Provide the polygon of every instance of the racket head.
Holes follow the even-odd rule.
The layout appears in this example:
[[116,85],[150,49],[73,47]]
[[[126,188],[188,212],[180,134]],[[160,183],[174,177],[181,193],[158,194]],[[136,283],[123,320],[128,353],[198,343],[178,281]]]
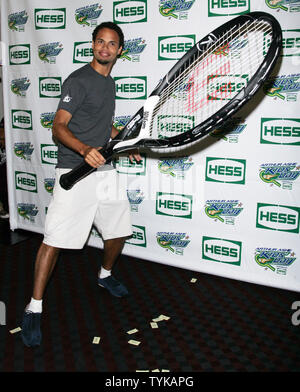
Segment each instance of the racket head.
[[282,34],[280,24],[272,15],[262,12],[254,12],[239,16],[217,28],[199,41],[181,58],[165,76],[150,95],[160,95],[160,100],[154,109],[149,137],[139,144],[156,152],[173,152],[184,148],[197,142],[201,138],[221,125],[244,105],[258,90],[273,69],[279,56],[282,44]]

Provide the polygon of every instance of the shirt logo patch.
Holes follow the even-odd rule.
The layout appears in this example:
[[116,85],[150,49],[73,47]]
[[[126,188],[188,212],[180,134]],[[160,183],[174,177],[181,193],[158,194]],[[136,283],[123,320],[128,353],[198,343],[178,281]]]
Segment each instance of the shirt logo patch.
[[63,102],[69,103],[71,100],[73,98],[68,95],[66,95],[63,100]]

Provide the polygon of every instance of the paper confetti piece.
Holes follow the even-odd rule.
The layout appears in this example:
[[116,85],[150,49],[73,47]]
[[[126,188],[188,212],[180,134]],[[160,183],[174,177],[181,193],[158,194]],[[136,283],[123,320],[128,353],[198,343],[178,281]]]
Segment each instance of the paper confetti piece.
[[155,369],[150,372],[160,372],[160,370],[159,369]]
[[161,315],[160,316],[154,319],[152,319],[152,321],[157,322],[164,320],[165,320],[169,319],[165,317],[167,316]]
[[18,327],[14,329],[9,331],[11,334],[17,333],[18,332],[22,330],[20,329],[22,328]]
[[133,329],[129,331],[127,331],[127,334],[132,334],[138,332],[138,329]]
[[129,340],[128,343],[134,345],[138,346],[141,342],[139,341],[133,340]]
[[93,342],[91,343],[95,344],[99,344],[101,338],[99,337],[94,337]]
[[158,328],[158,324],[155,322],[150,322],[151,328],[156,329],[154,328]]
[[170,371],[166,369],[162,369],[161,372],[170,372]]
[[190,282],[193,283],[194,283],[198,280],[196,278],[192,278]]
[[149,370],[136,370],[136,372],[149,372]]

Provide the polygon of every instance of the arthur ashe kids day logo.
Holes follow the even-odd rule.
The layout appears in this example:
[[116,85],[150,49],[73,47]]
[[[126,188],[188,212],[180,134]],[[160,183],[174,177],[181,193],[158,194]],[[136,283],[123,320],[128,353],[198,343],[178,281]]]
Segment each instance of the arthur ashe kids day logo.
[[85,27],[86,26],[94,27],[97,26],[98,22],[98,18],[99,18],[103,10],[102,5],[101,6],[99,2],[95,4],[82,7],[81,7],[75,10],[75,19],[78,24]]
[[162,16],[167,17],[170,19],[174,19],[185,20],[188,18],[188,13],[195,2],[195,0],[160,0],[159,3],[159,12]]
[[11,82],[10,87],[12,92],[18,96],[22,97],[26,97],[26,93],[30,85],[31,84],[29,79],[26,77],[21,77],[23,78],[13,79]]
[[300,174],[300,165],[296,163],[279,163],[275,164],[271,163],[265,163],[260,165],[260,169],[259,176],[262,181],[272,186],[279,188],[285,189],[292,190],[293,183],[297,180]]
[[131,39],[124,42],[124,46],[120,57],[124,62],[126,60],[134,62],[139,62],[141,53],[143,52],[146,46],[145,40],[144,39],[140,37],[140,38]]
[[192,157],[186,157],[182,158],[165,158],[158,161],[158,170],[162,173],[168,175],[177,179],[184,179],[185,177],[186,172],[194,165],[194,162],[192,162]]
[[234,225],[236,217],[243,211],[242,203],[237,200],[207,200],[205,206],[205,214],[210,218],[216,221],[222,222],[222,223]]
[[287,271],[287,268],[291,266],[295,262],[296,258],[295,256],[295,252],[290,249],[285,249],[271,248],[261,247],[255,249],[255,254],[254,256],[255,262],[266,270],[271,270],[271,271],[281,275],[286,275]]
[[52,42],[54,43],[49,43],[43,44],[38,46],[38,55],[39,59],[45,63],[55,64],[57,56],[60,54],[63,49],[63,45],[59,42]]
[[17,211],[20,216],[26,221],[26,220],[32,223],[36,222],[35,221],[35,218],[39,211],[38,212],[38,208],[35,204],[25,203],[18,203],[17,206]]
[[280,76],[271,78],[266,82],[264,86],[264,90],[265,94],[276,99],[278,98],[282,100],[286,100],[292,102],[298,101],[297,95],[300,90],[300,73],[296,74],[293,74]]
[[28,19],[28,15],[25,9],[24,11],[13,13],[8,15],[8,26],[10,30],[20,32],[25,30],[25,24],[27,23]]
[[271,8],[288,12],[300,12],[300,1],[298,0],[265,0],[267,6]]
[[212,131],[210,134],[211,137],[214,137],[220,140],[223,140],[230,143],[238,143],[240,135],[243,133],[247,125],[248,124],[245,124],[243,119],[239,117],[230,120],[226,122],[223,126]]
[[40,122],[43,128],[45,128],[51,130],[52,128],[55,115],[55,112],[47,112],[45,113],[41,113],[40,118]]
[[132,213],[133,212],[138,212],[139,205],[141,204],[145,197],[145,196],[141,190],[139,189],[133,189],[131,190],[127,190],[127,196],[130,203]]
[[32,142],[18,142],[14,143],[14,151],[15,155],[19,158],[27,161],[31,161],[31,157],[34,150],[33,144],[30,143]]
[[163,232],[158,232],[156,235],[157,242],[159,246],[166,250],[178,255],[183,255],[185,249],[188,245],[190,243],[189,236],[185,233]]
[[250,0],[208,0],[208,17],[215,16],[239,15],[250,12]]

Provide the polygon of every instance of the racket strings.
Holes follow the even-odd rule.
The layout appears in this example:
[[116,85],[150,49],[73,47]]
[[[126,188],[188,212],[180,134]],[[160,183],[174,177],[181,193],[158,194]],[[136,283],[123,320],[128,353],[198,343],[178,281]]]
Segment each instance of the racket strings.
[[[150,132],[152,137],[157,138],[174,136],[174,133],[184,133],[195,126],[195,122],[200,123],[216,112],[216,106],[223,107],[231,97],[233,83],[230,82],[234,73],[246,69],[250,79],[263,61],[264,55],[257,55],[267,51],[263,50],[266,38],[272,34],[272,27],[265,21],[259,22],[255,21],[229,30],[203,53],[194,55],[180,75],[175,76],[170,83],[161,94],[159,102],[155,107],[151,123]],[[217,85],[217,80],[221,78],[225,86],[223,90],[214,89],[209,85]],[[235,45],[238,53],[238,48],[247,52],[242,56],[235,58],[232,54]],[[158,134],[158,126],[164,130]],[[243,48],[243,35],[245,42]]]

